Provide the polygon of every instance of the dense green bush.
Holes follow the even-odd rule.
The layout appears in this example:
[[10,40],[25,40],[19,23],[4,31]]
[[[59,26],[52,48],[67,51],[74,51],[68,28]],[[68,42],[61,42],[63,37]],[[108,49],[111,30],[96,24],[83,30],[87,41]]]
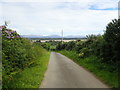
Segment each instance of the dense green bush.
[[73,50],[75,48],[76,44],[74,41],[69,41],[71,42],[62,42],[64,43],[61,42],[60,41],[56,47],[56,50],[64,50],[62,49],[69,50]]
[[47,50],[50,50],[50,46],[52,46],[48,43],[40,43],[41,46]]
[[82,48],[80,51],[80,52],[79,56],[82,57],[87,57],[89,54],[89,49],[87,48]]
[[42,54],[40,48],[41,50],[41,46],[33,43],[29,40],[25,38],[21,38],[19,34],[15,31],[8,29],[5,27],[4,27],[0,30],[2,30],[2,64],[3,84],[3,88],[6,82],[8,82],[13,79],[13,75],[14,75],[25,69],[27,67],[31,65],[36,63],[37,57],[41,55],[39,54]]
[[60,41],[49,40],[51,41],[41,42],[37,42],[39,41],[35,42],[40,45],[47,50],[55,51],[56,50],[56,46],[59,42]]
[[115,20],[111,20],[113,21],[111,22],[107,25],[106,30],[104,36],[104,37],[109,49],[110,49],[108,53],[110,55],[109,58],[110,56],[109,60],[112,62],[114,62],[118,63],[120,59],[120,49],[119,51],[120,45],[120,19],[117,20],[116,18]]
[[59,42],[56,47],[56,50],[60,50],[64,49],[66,47],[63,48],[63,44],[60,42]]
[[82,52],[80,51],[83,47],[83,41],[77,41],[75,46],[73,50],[74,50],[78,53]]

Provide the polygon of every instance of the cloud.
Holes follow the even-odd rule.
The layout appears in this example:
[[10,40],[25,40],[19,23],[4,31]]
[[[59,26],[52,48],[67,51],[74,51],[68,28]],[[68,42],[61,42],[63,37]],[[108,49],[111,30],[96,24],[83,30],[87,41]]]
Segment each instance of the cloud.
[[20,0],[15,1],[17,2],[13,2],[14,0],[11,2],[8,0],[2,2],[2,14],[0,14],[0,18],[2,18],[2,20],[0,20],[0,24],[1,24],[6,20],[12,21],[11,22],[8,28],[12,28],[15,29],[21,34],[25,34],[32,35],[30,34],[39,35],[45,35],[56,34],[60,34],[60,33],[63,28],[64,32],[64,35],[70,35],[74,34],[75,35],[79,35],[77,34],[83,35],[95,33],[96,34],[103,33],[103,29],[104,30],[106,25],[113,19],[117,18],[117,10],[111,10],[113,9],[107,10],[104,9],[113,8],[117,8],[117,0],[100,0],[79,0],[77,3],[77,0],[75,1],[68,1],[70,2],[64,1],[64,2],[57,0],[57,2],[35,2],[36,0],[33,2],[31,1],[27,1],[23,2]]

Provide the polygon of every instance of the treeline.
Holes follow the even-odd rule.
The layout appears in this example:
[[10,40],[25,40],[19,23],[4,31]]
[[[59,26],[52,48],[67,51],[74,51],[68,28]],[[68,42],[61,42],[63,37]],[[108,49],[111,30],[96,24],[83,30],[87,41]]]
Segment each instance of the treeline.
[[106,29],[103,35],[89,35],[87,36],[87,40],[83,41],[77,40],[79,41],[75,41],[60,43],[57,45],[56,50],[66,50],[70,51],[72,50],[76,51],[79,55],[80,58],[83,58],[91,55],[95,55],[101,58],[101,61],[107,63],[114,65],[115,65],[116,68],[117,66],[117,65],[120,60],[120,19],[114,19],[116,20],[111,20],[113,21],[109,23],[106,27]]
[[6,86],[10,81],[14,79],[14,77],[13,76],[22,71],[26,68],[31,66],[31,65],[35,64],[38,57],[39,56],[42,54],[42,50],[40,46],[35,43],[33,43],[29,40],[25,38],[22,38],[17,32],[10,29],[7,29],[6,26],[0,26],[0,28],[2,32],[2,79],[3,83],[2,81],[3,88],[10,88]]
[[56,47],[58,44],[59,43],[62,41],[56,41],[52,40],[44,42],[40,42],[40,40],[39,40],[35,42],[44,48],[49,51],[56,51]]

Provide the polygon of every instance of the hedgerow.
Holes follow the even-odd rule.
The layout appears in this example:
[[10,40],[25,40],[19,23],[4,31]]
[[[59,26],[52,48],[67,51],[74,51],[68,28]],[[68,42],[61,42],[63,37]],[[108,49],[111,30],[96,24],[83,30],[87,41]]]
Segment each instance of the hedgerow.
[[22,38],[17,32],[10,29],[7,29],[6,26],[1,26],[0,28],[2,31],[2,75],[3,83],[3,87],[7,88],[7,86],[5,86],[5,83],[10,82],[10,80],[14,79],[13,76],[18,73],[22,71],[27,67],[31,65],[36,63],[37,57],[38,56],[41,54],[40,48],[41,47],[37,45],[32,43],[31,41],[25,38]]
[[91,55],[95,55],[101,58],[101,62],[107,63],[113,65],[115,65],[117,69],[117,65],[120,61],[120,48],[119,50],[120,46],[120,19],[113,19],[115,20],[111,20],[113,21],[111,22],[106,26],[106,30],[104,34],[102,35],[88,35],[86,41],[75,41],[60,43],[56,46],[56,50],[65,50],[72,51],[70,50],[76,51],[79,55],[81,57],[86,57]]

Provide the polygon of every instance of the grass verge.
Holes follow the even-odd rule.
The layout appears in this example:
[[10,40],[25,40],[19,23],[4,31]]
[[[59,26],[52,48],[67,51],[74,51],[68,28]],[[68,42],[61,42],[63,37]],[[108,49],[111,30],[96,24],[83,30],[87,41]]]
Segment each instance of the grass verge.
[[11,81],[6,84],[9,88],[39,88],[40,85],[43,79],[45,71],[46,71],[49,59],[50,53],[50,52],[45,51],[47,50],[42,50],[42,55],[41,53],[40,58],[39,56],[37,61],[36,59],[36,63],[31,65],[30,66],[26,68],[22,71],[19,73],[15,75],[14,75],[13,79],[14,78],[13,80],[9,80]]
[[60,51],[58,52],[66,56],[74,61],[80,65],[84,67],[90,71],[92,72],[105,83],[109,85],[110,87],[114,88],[118,88],[118,76],[117,71],[112,71],[114,70],[114,66],[110,65],[100,62],[100,59],[99,58],[95,56],[91,56],[84,58],[79,58],[77,53],[73,51]]

